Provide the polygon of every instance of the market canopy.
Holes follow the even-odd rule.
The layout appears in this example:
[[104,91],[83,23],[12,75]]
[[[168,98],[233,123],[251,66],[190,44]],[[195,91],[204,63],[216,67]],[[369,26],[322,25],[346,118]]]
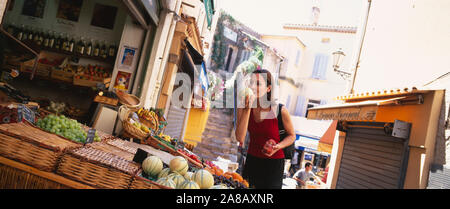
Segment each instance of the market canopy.
[[325,105],[313,108],[308,109],[307,119],[326,120],[332,120],[355,121],[375,121],[377,116],[378,111],[380,106],[394,105],[415,104],[419,104],[423,103],[423,96],[419,94],[417,95],[403,96],[380,100],[373,100],[340,104],[335,104]]

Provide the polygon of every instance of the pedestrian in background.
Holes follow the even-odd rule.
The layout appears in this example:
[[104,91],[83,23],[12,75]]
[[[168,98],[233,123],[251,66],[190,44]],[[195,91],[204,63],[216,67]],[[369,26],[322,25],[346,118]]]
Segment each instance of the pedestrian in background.
[[312,179],[316,179],[317,183],[318,181],[320,185],[324,183],[312,172],[312,165],[309,161],[305,164],[305,168],[300,170],[296,173],[295,172],[294,178],[297,182],[297,189],[304,189],[306,185],[306,182]]
[[291,161],[291,165],[289,169],[290,176],[293,176],[297,171],[299,167],[299,159],[298,161],[299,153],[296,151],[294,151],[294,153],[293,157]]

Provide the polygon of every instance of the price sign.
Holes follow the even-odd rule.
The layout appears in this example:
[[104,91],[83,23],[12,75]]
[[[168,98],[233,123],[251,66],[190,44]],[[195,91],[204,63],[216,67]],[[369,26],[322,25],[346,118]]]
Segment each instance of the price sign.
[[27,121],[33,124],[35,123],[35,112],[28,108],[27,106],[20,104],[18,107],[18,121],[26,120]]
[[86,140],[86,145],[87,143],[91,143],[93,142],[95,137],[96,129],[92,129],[92,128],[88,130],[88,132]]
[[143,161],[147,158],[148,154],[149,153],[145,151],[139,148],[138,148],[136,153],[133,159],[133,161],[137,163],[142,164]]

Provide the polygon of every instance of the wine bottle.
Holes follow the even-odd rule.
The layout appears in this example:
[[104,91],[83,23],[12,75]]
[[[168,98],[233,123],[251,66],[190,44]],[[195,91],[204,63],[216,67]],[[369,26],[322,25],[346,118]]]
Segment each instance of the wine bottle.
[[55,37],[55,44],[54,48],[58,50],[63,50],[62,45],[62,32],[59,36],[59,38],[56,34]]
[[72,53],[74,52],[75,42],[74,38],[72,37],[70,41],[69,42],[69,46],[68,51]]
[[33,38],[33,42],[39,45],[40,45],[39,42],[40,38],[38,37],[40,37],[39,33],[39,29],[37,27],[35,31],[34,30]]
[[50,48],[54,48],[55,42],[55,33],[53,30],[50,35],[49,42],[49,46],[48,47]]
[[102,58],[106,58],[107,57],[106,44],[103,40],[102,45],[100,50],[100,54]]
[[108,53],[109,57],[115,57],[116,53],[115,55],[116,51],[116,48],[114,43],[112,43],[109,47]]
[[24,25],[22,25],[18,32],[16,38],[21,41],[22,41],[24,37],[24,35],[26,32],[25,33],[25,29]]
[[33,41],[34,33],[33,28],[31,27],[29,27],[28,38],[28,40]]
[[63,38],[62,36],[62,48],[60,48],[64,51],[68,51],[69,47],[69,42],[67,34],[66,36],[65,34]]
[[92,54],[92,44],[93,40],[91,40],[88,44],[86,48],[85,54],[89,56],[93,55]]
[[82,36],[77,44],[77,53],[83,55],[85,51],[85,48],[84,39]]
[[44,29],[41,29],[39,35],[39,42],[38,40],[39,45],[45,44],[44,43],[45,36]]
[[94,47],[93,54],[95,57],[98,57],[100,53],[100,47],[98,43],[99,42],[96,42]]
[[42,36],[44,37],[43,43],[44,47],[48,48],[49,47],[50,39],[50,34],[46,33]]

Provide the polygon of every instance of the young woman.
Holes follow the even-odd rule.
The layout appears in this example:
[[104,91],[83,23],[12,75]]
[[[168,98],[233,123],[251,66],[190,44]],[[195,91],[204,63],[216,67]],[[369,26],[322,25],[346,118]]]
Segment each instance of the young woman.
[[[278,109],[278,104],[272,102],[271,92],[272,88],[272,77],[269,71],[262,69],[253,72],[251,79],[250,86],[255,95],[246,96],[244,108],[238,108],[237,112],[236,137],[242,147],[248,130],[250,135],[250,139],[247,156],[243,171],[243,177],[248,180],[250,187],[258,189],[281,189],[284,169],[284,154],[283,149],[293,143],[295,139],[294,129],[287,109],[283,106],[280,112]],[[277,116],[276,114],[282,114],[283,124],[287,133],[286,139],[280,141]],[[273,147],[273,152],[267,153],[262,151],[267,141],[273,139],[276,143]]]

